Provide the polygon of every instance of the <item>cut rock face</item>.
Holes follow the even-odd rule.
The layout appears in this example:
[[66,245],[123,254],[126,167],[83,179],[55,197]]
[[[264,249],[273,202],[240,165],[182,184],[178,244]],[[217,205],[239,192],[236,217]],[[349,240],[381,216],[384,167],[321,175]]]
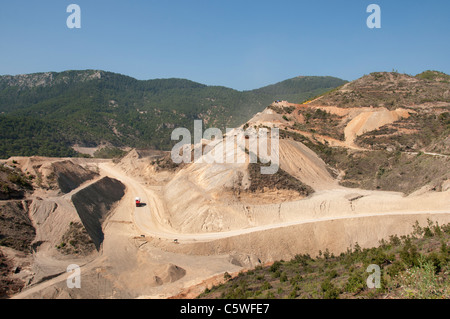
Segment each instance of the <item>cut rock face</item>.
[[110,212],[114,204],[124,196],[125,186],[120,181],[108,177],[104,177],[95,183],[81,190],[72,196],[72,201],[87,232],[92,239],[98,251],[104,238],[102,227],[102,224]]
[[56,176],[56,181],[59,187],[63,193],[68,193],[73,190],[79,187],[83,183],[88,180],[90,180],[98,176],[98,174],[94,172],[88,170],[70,161],[62,161],[60,162],[56,162],[52,164],[53,171]]

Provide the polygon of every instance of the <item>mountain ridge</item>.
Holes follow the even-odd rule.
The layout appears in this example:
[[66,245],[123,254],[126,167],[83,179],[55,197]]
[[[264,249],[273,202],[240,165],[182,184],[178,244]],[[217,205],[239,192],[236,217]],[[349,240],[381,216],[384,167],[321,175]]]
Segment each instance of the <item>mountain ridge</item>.
[[265,89],[268,87],[273,87],[279,84],[283,84],[289,81],[295,81],[312,78],[322,78],[337,79],[346,82],[349,81],[332,76],[307,76],[301,75],[297,76],[259,87],[253,89],[241,90],[236,89],[222,85],[206,84],[184,78],[176,77],[142,79],[139,79],[125,74],[97,69],[84,69],[80,70],[51,71],[43,72],[38,72],[18,74],[13,75],[7,74],[0,75],[0,84],[6,80],[15,83],[20,83],[20,80],[28,80],[31,78],[36,77],[42,80],[49,79],[56,82],[69,78],[70,75],[76,75],[78,79],[83,81],[88,80],[104,78],[109,76],[112,77],[116,76],[125,77],[137,82],[167,81],[178,80],[192,83],[195,87],[218,87],[230,89],[240,92],[247,92]]
[[[0,76],[0,135],[9,137],[0,148],[0,157],[19,155],[28,155],[36,151],[36,155],[63,156],[72,155],[68,148],[73,145],[90,146],[109,144],[120,147],[127,146],[168,150],[173,143],[170,139],[172,130],[176,127],[191,128],[195,119],[202,119],[205,127],[217,127],[221,129],[239,126],[273,101],[284,96],[261,90],[241,91],[219,86],[210,86],[184,79],[166,79],[138,80],[131,77],[115,73],[97,70],[52,72],[13,76]],[[347,81],[331,77],[324,79],[320,77],[307,77],[295,85],[285,94],[286,98],[304,100],[342,84]],[[60,149],[62,144],[67,146],[65,152],[53,151],[44,145],[51,143],[54,149]],[[14,136],[8,127],[21,125],[23,132],[19,130]],[[24,148],[32,151],[23,152],[23,144],[32,142],[40,146]],[[42,131],[47,131],[50,138],[46,138]],[[14,142],[20,140],[20,145]],[[296,88],[295,95],[292,88]]]

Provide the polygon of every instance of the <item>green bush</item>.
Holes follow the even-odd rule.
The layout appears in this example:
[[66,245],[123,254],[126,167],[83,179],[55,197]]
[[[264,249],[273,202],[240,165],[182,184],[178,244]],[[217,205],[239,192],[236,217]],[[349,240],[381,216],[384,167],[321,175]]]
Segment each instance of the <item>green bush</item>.
[[295,275],[297,276],[292,277],[289,281],[291,285],[296,285],[304,280],[304,278],[299,274]]
[[407,241],[404,246],[401,250],[400,253],[400,257],[401,259],[407,267],[417,266],[419,261],[420,254],[418,251],[418,247],[415,245],[410,242],[412,241]]
[[404,263],[399,260],[397,260],[391,265],[390,265],[387,271],[387,273],[390,275],[388,276],[394,277],[398,275],[398,274],[406,269]]
[[280,278],[281,274],[281,272],[282,271],[279,270],[275,271],[273,274],[272,272],[272,277],[275,278]]
[[274,273],[278,271],[280,269],[281,265],[282,265],[280,261],[276,261],[270,266],[269,271]]
[[[385,240],[380,242],[380,247],[362,248],[357,244],[354,250],[349,248],[338,256],[329,259],[325,259],[326,251],[320,255],[324,257],[313,259],[306,255],[297,255],[288,262],[279,261],[274,263],[271,267],[259,267],[256,276],[250,276],[248,272],[242,279],[248,279],[244,286],[232,281],[225,285],[227,290],[224,296],[252,298],[271,297],[275,294],[277,298],[361,298],[441,298],[446,299],[450,298],[450,282],[447,277],[450,272],[450,253],[448,245],[449,225],[440,226],[430,221],[428,227],[432,233],[432,237],[419,237],[424,228],[415,225],[413,236],[391,236],[390,244]],[[382,268],[381,289],[368,289],[366,283],[368,276],[365,270],[368,264],[377,264]],[[271,282],[276,282],[276,287],[272,287]],[[279,281],[271,278],[278,277]]]
[[339,296],[340,292],[333,284],[329,278],[326,278],[321,284],[321,290],[323,294],[323,298],[326,299],[337,299]]
[[272,287],[272,286],[269,282],[265,281],[261,286],[261,288],[260,288],[262,291],[271,289]]
[[256,277],[257,280],[264,280],[265,277],[264,274],[258,274]]
[[400,287],[400,293],[402,298],[423,299],[446,299],[450,298],[450,286],[447,281],[440,280],[436,275],[436,270],[433,264],[422,257],[419,260],[418,265],[407,270],[395,278],[397,279],[391,284]]
[[349,277],[345,286],[345,291],[353,293],[357,293],[361,291],[365,286],[365,282],[362,276],[359,272],[355,272],[353,273],[352,273],[350,277]]
[[327,276],[330,280],[331,279],[338,277],[338,274],[336,270],[334,269],[332,270],[327,272]]

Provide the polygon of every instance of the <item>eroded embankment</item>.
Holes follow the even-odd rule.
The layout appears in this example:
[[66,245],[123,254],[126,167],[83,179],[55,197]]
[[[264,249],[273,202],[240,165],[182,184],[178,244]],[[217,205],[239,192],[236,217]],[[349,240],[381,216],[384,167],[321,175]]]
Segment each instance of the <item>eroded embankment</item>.
[[102,224],[108,215],[115,203],[123,197],[125,192],[125,186],[120,181],[108,177],[104,177],[95,183],[81,190],[72,196],[72,201],[87,232],[92,239],[95,245],[98,251],[104,239],[104,234],[102,228]]
[[[426,225],[428,218],[441,225],[450,222],[450,214],[403,214],[341,219],[313,222],[273,229],[205,242],[193,243],[184,243],[180,240],[178,246],[171,242],[154,238],[149,240],[149,244],[172,252],[206,256],[225,254],[236,254],[247,257],[248,261],[257,260],[263,263],[282,259],[289,260],[297,254],[302,254],[306,253],[316,257],[320,250],[324,251],[327,249],[337,255],[358,243],[363,248],[376,247],[381,239],[388,239],[391,234],[401,236],[413,232],[413,226],[417,220],[422,225]],[[254,262],[240,264],[254,266]]]
[[63,193],[68,193],[73,190],[79,187],[83,183],[88,180],[90,180],[99,175],[94,172],[84,168],[79,165],[75,164],[69,160],[65,160],[67,161],[56,162],[52,164],[53,174],[56,175],[56,181],[59,187]]
[[19,251],[28,252],[30,251],[30,246],[36,234],[36,232],[29,217],[28,212],[31,201],[27,201],[10,201],[0,202],[0,246],[4,246],[12,248]]
[[[0,299],[7,298],[23,289],[25,282],[20,272],[22,267],[21,260],[27,258],[30,254],[30,249],[31,243],[35,237],[36,233],[28,214],[29,206],[31,201],[22,200],[24,201],[0,201]],[[17,258],[19,255],[24,257]]]

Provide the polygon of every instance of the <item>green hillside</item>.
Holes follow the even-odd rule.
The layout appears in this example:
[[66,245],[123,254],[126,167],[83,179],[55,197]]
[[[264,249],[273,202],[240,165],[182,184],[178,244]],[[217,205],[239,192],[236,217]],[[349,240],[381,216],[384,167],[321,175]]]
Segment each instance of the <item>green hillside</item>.
[[[450,238],[450,224],[442,225],[428,220],[428,226],[422,227],[416,222],[413,234],[402,236],[393,235],[386,239],[381,240],[379,247],[367,248],[361,248],[358,244],[337,256],[327,250],[319,252],[319,256],[313,257],[307,254],[297,255],[290,261],[275,261],[271,266],[260,266],[239,274],[233,278],[228,273],[224,274],[224,283],[205,290],[198,298],[203,299],[384,299],[448,299],[450,295],[449,266],[450,268],[450,250],[448,246]],[[369,265],[378,265],[380,269],[380,278],[379,287],[369,288],[366,281],[373,270],[368,272]]]
[[183,79],[158,79],[143,81],[119,74],[93,70],[79,71],[54,72],[0,77],[0,158],[16,155],[73,156],[70,145],[95,146],[104,142],[118,146],[145,147],[167,150],[174,144],[170,139],[171,132],[176,127],[192,128],[194,119],[203,119],[205,127],[217,127],[221,129],[239,126],[256,113],[261,111],[275,99],[288,99],[293,102],[300,102],[347,82],[333,77],[301,77],[288,80],[256,90],[243,92],[224,87],[209,86]]
[[[334,77],[326,76],[300,76],[295,78],[290,79],[271,85],[255,90],[253,91],[258,94],[265,95],[273,97],[273,100],[286,100],[292,103],[297,103],[324,93],[328,91],[323,89],[325,87],[329,89],[337,88],[347,82]],[[298,88],[302,88],[301,92]]]

